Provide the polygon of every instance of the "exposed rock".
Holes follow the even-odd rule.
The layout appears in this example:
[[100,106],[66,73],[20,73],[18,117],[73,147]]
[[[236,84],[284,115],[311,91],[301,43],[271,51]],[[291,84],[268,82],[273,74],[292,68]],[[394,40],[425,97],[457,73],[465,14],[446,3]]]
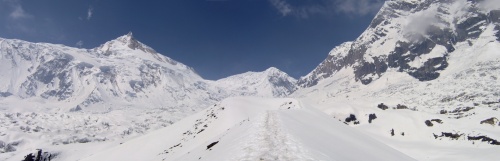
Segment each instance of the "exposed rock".
[[385,110],[389,108],[389,107],[385,105],[382,103],[380,103],[377,107],[383,110]]
[[376,114],[369,114],[369,118],[368,122],[371,123],[372,121],[373,120],[377,118]]
[[435,138],[436,139],[442,137],[447,137],[452,139],[453,140],[457,140],[462,136],[465,134],[454,133],[448,132],[442,132],[442,134],[440,135],[433,134]]
[[480,122],[480,124],[489,124],[493,126],[495,126],[499,121],[496,117],[492,117],[488,119],[486,119]]
[[468,136],[468,138],[467,136],[468,140],[481,140],[483,142],[487,142],[492,145],[500,145],[500,142],[496,140],[486,136]]
[[357,119],[355,115],[354,114],[350,114],[349,117],[346,118],[345,121],[346,122],[348,123],[352,121],[356,121]]
[[58,155],[56,154],[52,154],[47,152],[43,152],[42,149],[37,149],[37,151],[34,155],[34,153],[29,153],[31,154],[26,155],[22,161],[51,161],[51,159],[53,159]]
[[396,107],[396,109],[410,109],[408,107],[404,105],[398,104]]
[[207,146],[207,150],[211,148],[219,142],[220,141],[215,141],[217,142],[214,142],[210,144]]
[[426,120],[425,123],[428,127],[432,127],[433,125],[433,124],[430,120]]

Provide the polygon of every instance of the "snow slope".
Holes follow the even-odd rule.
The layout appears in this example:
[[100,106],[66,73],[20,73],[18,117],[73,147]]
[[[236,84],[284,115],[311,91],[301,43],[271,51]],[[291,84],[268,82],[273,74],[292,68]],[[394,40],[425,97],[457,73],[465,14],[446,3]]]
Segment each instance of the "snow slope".
[[[112,141],[144,134],[152,130],[167,126],[210,105],[227,97],[244,95],[257,96],[282,96],[295,90],[294,79],[275,68],[262,72],[256,72],[252,75],[240,79],[229,78],[224,81],[212,81],[201,78],[192,68],[158,53],[150,47],[140,42],[130,32],[93,49],[82,49],[47,43],[33,43],[20,40],[0,39],[0,160],[15,155],[20,151],[37,149],[52,145]],[[233,86],[237,83],[250,78],[255,81],[251,89],[245,89]],[[227,85],[230,80],[234,81],[231,86]]]
[[[400,0],[390,0],[385,3],[368,28],[354,41],[345,43],[334,48],[323,62],[309,74],[299,79],[297,84],[302,87],[289,96],[299,99],[305,104],[309,104],[347,124],[370,135],[396,149],[419,160],[500,160],[496,152],[500,150],[500,112],[500,84],[498,80],[500,71],[500,8],[493,1],[457,0],[424,0],[420,1]],[[483,6],[490,3],[489,7]]]
[[[304,106],[297,100],[288,98],[276,99],[249,97],[238,97],[224,100],[207,109],[167,127],[126,142],[110,149],[93,154],[83,160],[90,160],[94,161],[103,160],[414,160],[409,157],[356,130],[349,127],[308,106]],[[59,156],[63,160],[75,160],[71,154]],[[214,142],[218,142],[209,148],[206,147]]]
[[[404,153],[419,160],[499,160],[495,152],[500,150],[500,125],[498,121],[500,114],[500,96],[498,92],[500,84],[497,80],[500,76],[500,44],[496,39],[495,25],[489,25],[479,37],[472,46],[465,42],[455,45],[456,50],[450,53],[449,66],[441,73],[440,77],[430,81],[422,82],[411,76],[393,69],[389,69],[378,79],[366,85],[356,80],[351,67],[341,69],[332,76],[319,81],[317,85],[307,88],[300,89],[291,95],[307,104],[315,107],[342,122],[346,122],[352,113],[358,121],[347,122],[350,126],[367,133],[379,140]],[[377,108],[382,103],[389,108],[385,110]],[[370,124],[369,119],[372,114],[377,117]],[[390,134],[394,129],[394,137]]]

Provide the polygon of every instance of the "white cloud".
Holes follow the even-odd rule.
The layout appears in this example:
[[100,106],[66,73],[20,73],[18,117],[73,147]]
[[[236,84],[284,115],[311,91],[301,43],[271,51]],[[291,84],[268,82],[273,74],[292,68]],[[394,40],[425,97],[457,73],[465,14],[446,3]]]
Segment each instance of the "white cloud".
[[428,29],[432,26],[439,25],[438,10],[439,6],[438,5],[434,5],[432,6],[431,6],[427,9],[413,14],[406,19],[406,24],[403,28],[403,33],[408,40],[413,41],[420,41],[421,38],[423,38],[422,35],[425,35]]
[[497,0],[484,0],[479,2],[479,7],[484,10],[488,11],[488,12],[492,10],[496,10],[500,9],[500,2]]
[[363,16],[372,14],[376,14],[380,8],[384,4],[384,0],[316,0],[312,1],[296,0],[269,0],[273,7],[283,16],[295,16],[301,18],[307,18],[313,15],[320,14],[330,14],[339,13],[346,14],[352,16]]
[[384,3],[384,0],[336,0],[335,4],[335,8],[337,12],[340,12],[345,14],[362,16],[372,14],[376,14]]
[[292,9],[290,4],[285,1],[287,0],[270,0],[271,4],[284,16],[286,16],[292,12]]
[[84,44],[82,40],[80,40],[75,44],[77,48],[78,46],[80,49],[83,45]]
[[25,11],[24,10],[21,5],[17,4],[14,4],[13,6],[13,10],[9,15],[10,18],[15,19],[16,19],[28,18],[33,17]]
[[89,6],[88,10],[87,11],[87,20],[90,20],[92,18],[93,14],[93,10],[92,6]]

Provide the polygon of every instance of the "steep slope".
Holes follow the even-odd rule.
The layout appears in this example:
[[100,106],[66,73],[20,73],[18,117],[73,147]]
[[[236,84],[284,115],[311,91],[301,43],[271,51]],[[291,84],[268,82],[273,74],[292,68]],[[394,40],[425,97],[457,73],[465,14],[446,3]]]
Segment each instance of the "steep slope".
[[[2,69],[1,92],[27,100],[39,98],[55,102],[69,101],[73,106],[85,110],[87,106],[99,103],[108,103],[115,99],[123,100],[129,103],[136,104],[141,101],[158,103],[157,107],[169,107],[190,106],[207,101],[208,95],[202,88],[205,84],[202,79],[190,68],[167,57],[161,55],[150,48],[134,39],[131,33],[110,41],[95,49],[78,49],[57,45],[38,43],[32,43],[16,40],[2,40],[2,52],[4,56],[2,60]],[[187,98],[187,91],[192,91],[190,95],[200,92],[200,96]]]
[[369,28],[355,41],[345,43],[335,48],[321,64],[308,75],[299,80],[300,86],[304,87],[293,93],[290,97],[296,97],[303,102],[314,106],[333,117],[373,136],[379,140],[419,160],[499,160],[493,153],[500,150],[500,126],[498,122],[500,105],[499,82],[500,47],[498,9],[496,5],[485,7],[484,4],[493,1],[467,1],[463,0],[447,1],[424,1],[394,0],[387,1],[375,18]]
[[[465,43],[472,47],[479,40],[479,36],[492,27],[497,32],[500,28],[500,7],[493,5],[486,6],[492,0],[426,0],[422,1],[404,0],[389,0],[383,6],[369,26],[354,42],[343,44],[334,49],[322,63],[308,75],[299,79],[299,85],[303,87],[310,87],[316,84],[321,80],[332,76],[341,69],[352,68],[356,80],[364,84],[368,84],[379,78],[389,70],[395,70],[409,75],[421,81],[435,80],[449,65],[448,60],[457,49],[457,45]],[[496,40],[500,40],[500,34],[495,33]]]
[[[212,106],[207,109],[167,127],[116,146],[107,150],[97,152],[82,160],[90,160],[94,161],[103,160],[414,160],[407,156],[339,122],[312,108],[302,106],[296,99],[272,99],[244,97],[226,99]],[[59,157],[64,160],[77,160],[71,152],[62,148],[58,149],[63,151]],[[57,151],[57,147],[51,150]]]
[[241,95],[253,96],[278,97],[283,97],[287,96],[293,92],[297,89],[296,80],[277,68],[272,67],[262,72],[248,72],[232,76],[222,79],[216,81],[217,84],[223,88],[228,90],[235,91]]

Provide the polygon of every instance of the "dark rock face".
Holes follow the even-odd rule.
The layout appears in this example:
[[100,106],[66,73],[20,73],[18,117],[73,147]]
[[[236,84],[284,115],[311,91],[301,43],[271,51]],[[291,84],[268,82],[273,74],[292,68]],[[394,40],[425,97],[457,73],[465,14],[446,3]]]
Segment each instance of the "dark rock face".
[[462,136],[465,134],[454,133],[448,132],[442,132],[442,134],[440,135],[433,134],[435,138],[436,139],[442,137],[447,137],[452,139],[453,140],[457,140]]
[[389,108],[388,106],[383,104],[384,103],[380,103],[377,107],[383,110],[385,110]]
[[357,120],[355,115],[354,114],[350,114],[349,117],[346,118],[345,121],[346,122],[356,121]]
[[371,123],[373,122],[371,121],[377,118],[376,114],[369,114],[369,118],[368,122]]
[[495,29],[497,32],[495,35],[497,37],[497,41],[500,41],[500,26],[496,26]]
[[433,124],[430,120],[426,120],[425,123],[428,127],[432,127],[433,125]]
[[56,155],[47,152],[43,152],[42,149],[38,149],[36,154],[32,153],[31,153],[26,156],[25,157],[22,161],[51,161],[51,159],[54,159]]
[[360,123],[359,122],[354,114],[350,114],[349,117],[346,118],[345,121],[346,124],[350,122],[353,122],[355,126],[356,125]]
[[207,146],[207,150],[211,148],[219,142],[220,141],[215,141],[217,142],[214,142],[210,144]]
[[487,142],[488,144],[495,145],[500,145],[500,143],[499,141],[484,135],[475,136],[473,135],[468,135],[461,133],[455,132],[457,133],[446,132],[442,132],[442,134],[441,135],[433,134],[435,138],[436,139],[446,137],[451,139],[452,140],[457,140],[463,136],[465,137],[466,135],[467,140],[472,141],[476,141]]
[[487,142],[492,145],[500,145],[500,142],[496,140],[486,136],[468,136],[467,139],[470,140],[479,140],[483,142]]
[[[421,81],[428,81],[436,79],[440,76],[441,71],[445,70],[448,66],[448,58],[455,49],[456,44],[462,42],[469,42],[472,46],[474,40],[478,38],[483,32],[484,28],[490,24],[496,24],[495,29],[500,31],[500,10],[493,10],[486,14],[477,5],[480,1],[469,1],[471,5],[463,9],[470,13],[463,19],[457,15],[451,14],[448,7],[456,1],[444,0],[427,0],[416,2],[409,2],[397,0],[388,0],[372,21],[368,29],[357,39],[353,42],[347,44],[343,44],[334,49],[322,63],[307,76],[299,79],[298,84],[302,87],[309,87],[317,84],[319,80],[333,76],[338,71],[345,68],[351,68],[354,70],[355,80],[360,82],[366,85],[381,77],[389,68],[396,69],[396,71],[403,72]],[[424,31],[407,31],[406,24],[400,24],[393,19],[403,19],[412,18],[413,13],[428,11],[438,6],[435,12],[430,23],[424,27],[419,27]],[[396,38],[395,44],[387,43],[383,40],[390,39],[394,39],[390,34],[395,34],[389,30],[397,30],[402,38]],[[379,52],[378,48],[393,48],[385,53],[373,53]],[[447,20],[444,16],[449,16],[454,17],[452,21]],[[496,32],[497,40],[500,41],[500,32]],[[418,60],[419,64],[414,62]],[[423,19],[427,17],[419,17]],[[429,53],[433,53],[431,57]]]

